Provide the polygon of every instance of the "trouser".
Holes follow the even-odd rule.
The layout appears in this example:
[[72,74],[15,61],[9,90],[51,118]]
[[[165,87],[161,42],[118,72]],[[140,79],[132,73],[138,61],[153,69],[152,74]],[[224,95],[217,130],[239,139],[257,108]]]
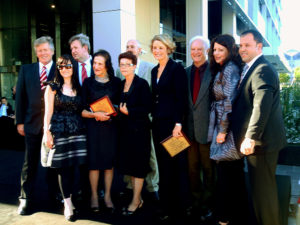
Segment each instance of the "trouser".
[[269,152],[267,153],[247,156],[248,171],[249,175],[251,193],[255,215],[256,215],[257,223],[260,225],[279,225],[279,208],[277,187],[275,175],[278,157],[278,152]]
[[218,221],[224,222],[228,222],[233,225],[246,225],[248,221],[248,199],[246,189],[244,167],[244,159],[232,161],[225,161],[217,162],[216,166],[217,170],[217,196],[216,207],[217,217]]
[[213,160],[210,159],[210,144],[201,144],[195,141],[191,141],[191,146],[188,150],[189,175],[190,186],[193,199],[193,205],[198,208],[199,206],[203,209],[211,209],[213,205],[214,200],[215,176],[215,166]]
[[[19,198],[23,199],[27,199],[29,200],[33,198],[34,183],[35,183],[38,167],[40,160],[41,143],[42,139],[42,133],[36,135],[29,135],[29,134],[25,136],[25,152],[24,161],[21,173],[21,190]],[[49,195],[56,195],[56,190],[57,184],[56,173],[54,170],[47,168],[46,176],[46,180],[48,184],[49,190]]]
[[166,138],[171,135],[175,124],[171,121],[165,120],[153,120],[153,137],[157,159],[159,172],[159,195],[161,203],[162,209],[168,213],[172,213],[186,209],[190,204],[190,191],[188,174],[187,149],[172,158],[169,154],[160,143],[162,141]]

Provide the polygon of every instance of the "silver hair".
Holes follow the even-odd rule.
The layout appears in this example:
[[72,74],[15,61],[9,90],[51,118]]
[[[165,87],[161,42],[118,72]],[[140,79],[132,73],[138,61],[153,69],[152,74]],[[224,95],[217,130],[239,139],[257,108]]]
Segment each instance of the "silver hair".
[[76,40],[78,40],[81,44],[83,46],[87,46],[88,48],[89,53],[90,51],[90,44],[89,37],[86,35],[82,33],[75,35],[70,38],[69,41],[70,46],[72,42]]
[[139,41],[135,39],[130,39],[126,42],[128,43],[130,41],[135,41],[137,43],[137,47],[140,48],[141,48],[141,45]]
[[54,45],[53,40],[50,36],[43,36],[39,38],[34,41],[34,48],[36,51],[37,46],[42,45],[40,44],[48,43],[50,47],[50,49],[54,51],[55,49]]
[[190,48],[192,44],[195,40],[199,40],[203,43],[205,50],[208,50],[210,47],[210,43],[209,39],[199,35],[196,35],[198,36],[194,36],[191,40],[190,38],[189,45]]

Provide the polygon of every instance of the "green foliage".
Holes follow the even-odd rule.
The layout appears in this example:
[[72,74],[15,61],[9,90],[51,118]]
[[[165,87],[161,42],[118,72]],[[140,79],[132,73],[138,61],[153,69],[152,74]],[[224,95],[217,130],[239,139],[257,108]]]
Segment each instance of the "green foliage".
[[281,91],[281,101],[283,109],[283,115],[285,124],[287,139],[288,143],[300,143],[300,83],[296,82],[293,85],[289,86],[283,87]]
[[295,70],[294,74],[296,82],[300,82],[300,67],[297,67]]
[[289,82],[290,78],[290,75],[287,73],[280,73],[279,76],[280,83],[285,83]]

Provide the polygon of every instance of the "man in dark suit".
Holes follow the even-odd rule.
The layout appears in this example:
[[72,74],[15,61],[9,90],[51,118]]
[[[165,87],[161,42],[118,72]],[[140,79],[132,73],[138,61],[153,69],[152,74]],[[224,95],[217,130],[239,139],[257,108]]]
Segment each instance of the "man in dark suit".
[[51,80],[54,78],[55,64],[52,60],[54,52],[54,46],[52,38],[48,36],[43,36],[34,41],[34,48],[39,62],[22,66],[19,72],[16,95],[16,121],[18,133],[23,136],[25,136],[25,157],[21,175],[21,186],[20,203],[17,214],[24,215],[28,213],[28,205],[33,196],[33,187],[40,158],[40,153],[43,130],[44,102],[44,92],[45,86],[43,82]]
[[279,212],[276,181],[275,174],[279,150],[285,146],[286,140],[281,108],[280,101],[280,94],[278,74],[268,61],[264,57],[262,53],[263,43],[263,39],[260,33],[255,30],[249,30],[241,34],[239,52],[242,59],[246,64],[242,73],[238,91],[233,106],[231,121],[231,128],[233,132],[237,149],[247,156],[247,161],[253,205],[257,221],[259,225],[279,225],[279,220],[278,216]]
[[69,41],[72,57],[79,63],[75,64],[74,70],[78,70],[79,82],[81,86],[82,86],[84,79],[88,77],[94,76],[94,74],[92,66],[92,58],[90,54],[90,48],[91,50],[89,39],[90,38],[86,35],[81,33],[76,35],[75,35],[70,38]]
[[210,44],[208,39],[201,36],[195,36],[190,41],[190,52],[193,63],[192,65],[186,68],[188,79],[188,88],[189,92],[188,107],[188,112],[186,118],[186,133],[191,142],[191,146],[188,152],[189,170],[189,176],[191,189],[193,200],[193,209],[198,212],[200,208],[202,214],[206,215],[209,214],[212,206],[212,199],[214,180],[214,168],[213,163],[209,156],[210,149],[210,145],[207,140],[210,104],[209,92],[209,88],[211,80],[211,76],[207,60],[207,55]]

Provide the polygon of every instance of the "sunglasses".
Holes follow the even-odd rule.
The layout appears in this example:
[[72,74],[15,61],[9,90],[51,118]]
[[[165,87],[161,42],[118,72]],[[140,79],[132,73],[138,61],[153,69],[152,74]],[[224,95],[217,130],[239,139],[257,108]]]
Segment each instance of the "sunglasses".
[[72,69],[73,65],[71,64],[68,64],[64,65],[58,65],[57,68],[58,70],[62,70],[64,68],[68,69]]

